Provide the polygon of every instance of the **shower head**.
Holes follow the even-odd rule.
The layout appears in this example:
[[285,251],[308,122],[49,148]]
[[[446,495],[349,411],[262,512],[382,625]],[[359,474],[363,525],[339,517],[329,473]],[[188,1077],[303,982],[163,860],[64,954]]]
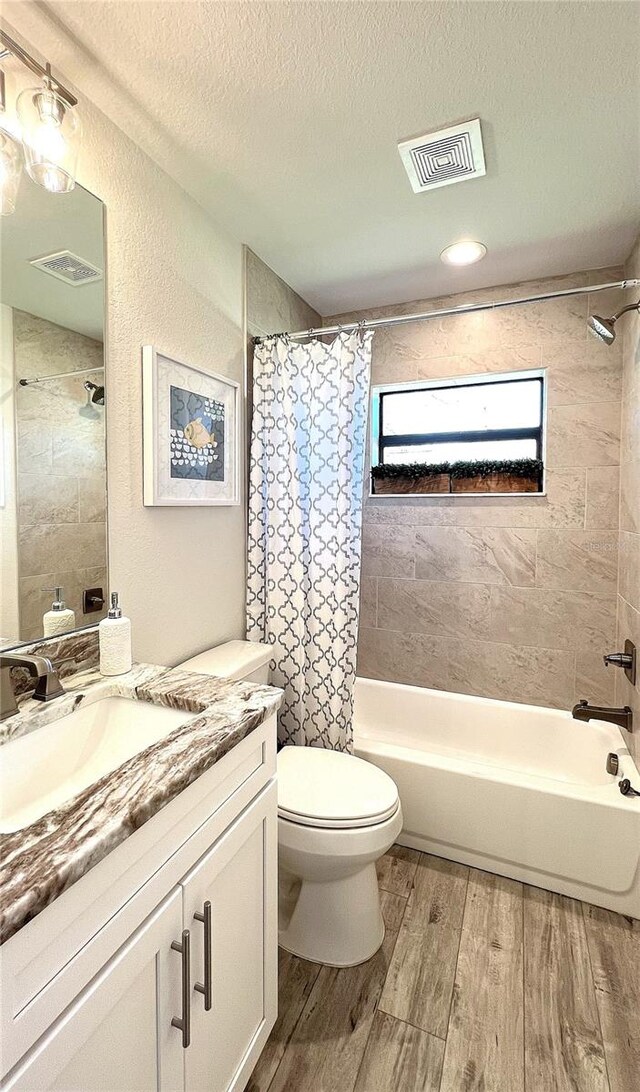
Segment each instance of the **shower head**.
[[629,311],[635,310],[640,313],[640,299],[636,304],[632,304],[625,307],[609,318],[603,318],[597,315],[590,316],[588,320],[588,328],[594,335],[608,345],[612,344],[616,337],[615,326],[616,321],[624,314]]
[[593,334],[607,344],[611,344],[615,340],[614,318],[607,319],[597,315],[591,315],[588,320],[588,327]]
[[91,402],[98,405],[104,405],[105,401],[105,393],[104,386],[99,386],[87,380],[84,384],[84,389],[91,394]]

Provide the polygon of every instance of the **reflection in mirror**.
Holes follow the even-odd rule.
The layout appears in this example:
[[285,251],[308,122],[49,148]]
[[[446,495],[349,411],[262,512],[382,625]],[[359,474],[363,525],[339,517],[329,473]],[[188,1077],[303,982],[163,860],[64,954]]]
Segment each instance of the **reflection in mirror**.
[[2,586],[0,601],[0,648],[96,623],[106,613],[107,567],[104,362],[103,345],[104,287],[103,204],[79,185],[69,194],[51,194],[23,175],[14,213],[0,221],[1,275],[0,377],[1,441],[0,478],[0,562]]

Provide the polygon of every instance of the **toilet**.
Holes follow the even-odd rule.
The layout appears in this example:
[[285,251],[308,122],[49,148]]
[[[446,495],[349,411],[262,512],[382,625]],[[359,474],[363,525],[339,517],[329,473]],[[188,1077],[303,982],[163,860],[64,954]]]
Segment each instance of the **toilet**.
[[383,771],[361,759],[345,753],[313,747],[285,746],[278,754],[279,944],[286,950],[305,959],[335,966],[352,966],[368,960],[382,944],[384,933],[375,863],[395,841],[402,828],[402,814],[396,783]]
[[[372,957],[385,939],[375,864],[395,841],[402,828],[402,812],[397,788],[391,777],[377,767],[350,754],[315,747],[285,746],[278,753],[279,945],[298,957],[338,967],[358,965]],[[193,657],[178,666],[186,670],[249,682],[268,683],[272,647],[248,641],[231,641]]]

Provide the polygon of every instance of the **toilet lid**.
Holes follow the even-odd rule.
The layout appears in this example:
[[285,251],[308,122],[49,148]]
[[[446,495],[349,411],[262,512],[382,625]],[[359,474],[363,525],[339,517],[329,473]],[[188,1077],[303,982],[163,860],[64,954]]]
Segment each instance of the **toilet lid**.
[[392,816],[398,808],[399,801],[397,788],[394,782],[385,772],[368,762],[346,753],[312,747],[286,746],[278,753],[278,811],[280,816],[296,823],[317,827],[334,827],[351,828],[374,825]]

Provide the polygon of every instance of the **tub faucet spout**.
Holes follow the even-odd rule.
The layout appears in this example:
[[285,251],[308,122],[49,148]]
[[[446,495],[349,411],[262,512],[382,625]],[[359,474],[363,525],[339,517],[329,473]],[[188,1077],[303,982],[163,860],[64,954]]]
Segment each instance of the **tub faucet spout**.
[[585,722],[595,719],[615,724],[629,732],[632,731],[633,716],[632,709],[628,706],[621,708],[600,707],[595,705],[590,705],[584,698],[572,708],[572,715],[574,719]]

